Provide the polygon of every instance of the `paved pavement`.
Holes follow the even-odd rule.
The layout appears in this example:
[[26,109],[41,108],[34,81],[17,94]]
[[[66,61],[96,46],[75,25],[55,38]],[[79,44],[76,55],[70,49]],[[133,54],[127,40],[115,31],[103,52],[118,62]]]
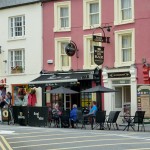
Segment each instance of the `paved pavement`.
[[135,132],[131,130],[130,131],[114,130],[91,130],[89,125],[86,129],[82,129],[60,128],[37,127],[21,126],[3,124],[1,125],[0,126],[0,148],[3,150],[92,150],[146,150],[150,150],[150,126],[146,124],[146,132]]

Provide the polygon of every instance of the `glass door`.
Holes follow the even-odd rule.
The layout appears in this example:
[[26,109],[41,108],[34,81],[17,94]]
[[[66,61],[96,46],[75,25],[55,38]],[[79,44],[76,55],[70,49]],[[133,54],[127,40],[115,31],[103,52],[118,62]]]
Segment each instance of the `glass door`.
[[64,110],[71,110],[71,95],[69,94],[64,94]]
[[131,90],[130,86],[122,86],[120,87],[115,87],[115,88],[118,92],[115,93],[115,102],[114,106],[115,110],[120,110],[121,112],[121,109],[124,114],[127,108],[130,112],[131,98]]

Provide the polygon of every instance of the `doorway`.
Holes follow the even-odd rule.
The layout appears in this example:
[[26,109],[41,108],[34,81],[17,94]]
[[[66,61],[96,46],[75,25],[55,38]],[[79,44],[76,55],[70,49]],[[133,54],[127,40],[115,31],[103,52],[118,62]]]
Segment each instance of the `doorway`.
[[119,111],[121,111],[123,115],[128,109],[130,113],[131,111],[131,89],[130,85],[125,85],[127,86],[121,86],[115,87],[115,90],[119,91],[115,93],[114,108],[114,110]]

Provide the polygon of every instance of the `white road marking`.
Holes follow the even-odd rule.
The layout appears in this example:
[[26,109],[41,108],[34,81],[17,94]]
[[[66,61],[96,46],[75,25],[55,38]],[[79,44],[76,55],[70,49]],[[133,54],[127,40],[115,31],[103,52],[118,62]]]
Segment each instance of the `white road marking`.
[[[50,149],[46,149],[49,150],[66,150],[77,149],[77,148],[81,150],[81,148],[87,148],[88,146],[88,148],[92,147],[92,149],[95,147],[99,147],[112,146],[122,145],[126,145],[139,144],[150,144],[149,142],[137,142],[135,143],[121,143],[107,144],[93,145],[82,146],[76,147],[70,147],[64,148]],[[139,149],[134,149],[137,150]],[[149,147],[149,149],[150,149],[150,148]]]
[[150,148],[137,148],[135,149],[125,149],[128,150],[150,150]]
[[123,140],[128,140],[128,138],[121,139],[119,138],[117,139],[100,139],[94,140],[96,139],[92,140],[84,140],[80,141],[82,140],[78,141],[74,141],[66,142],[52,143],[42,144],[30,145],[22,146],[14,147],[12,148],[19,149],[17,148],[31,147],[47,146],[54,145],[66,144],[79,143],[90,142],[103,141],[107,141],[112,140],[110,141],[120,140],[118,141]]
[[[28,138],[37,137],[37,135],[33,135],[29,136],[21,136],[19,137],[15,136],[15,139]],[[58,135],[60,136],[65,134],[51,134],[49,135],[38,135],[38,137],[48,137],[46,136],[50,137],[53,136],[51,137]],[[78,133],[72,132],[74,133],[69,132],[71,133],[67,133],[67,135],[80,135],[81,133],[76,132]],[[98,134],[100,135],[107,136],[111,136],[111,134],[107,135],[109,134],[105,135],[107,134]],[[9,137],[6,139],[14,139],[14,137]]]
[[[46,141],[59,140],[63,139],[64,141],[64,137],[60,138],[48,138],[44,139],[32,140],[18,141],[18,140],[15,142],[8,142],[11,143],[20,143],[23,142],[21,143],[31,142],[42,141]],[[112,136],[110,135],[93,135],[95,136],[91,135],[87,136],[86,135],[84,136],[80,136],[74,137],[76,136],[70,137],[72,136],[68,137],[65,137],[65,139],[73,139],[86,138],[91,138],[94,137],[92,138],[99,137],[106,136],[104,137]],[[110,140],[110,139],[109,138],[109,140]]]
[[12,131],[0,130],[0,134],[14,134],[15,132],[16,131]]

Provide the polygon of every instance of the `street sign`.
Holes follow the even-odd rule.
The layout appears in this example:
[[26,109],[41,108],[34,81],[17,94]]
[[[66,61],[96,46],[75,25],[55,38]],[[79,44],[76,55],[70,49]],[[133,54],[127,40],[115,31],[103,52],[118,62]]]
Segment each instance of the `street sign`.
[[94,62],[98,65],[99,65],[103,64],[104,60],[104,47],[98,46],[94,46]]

